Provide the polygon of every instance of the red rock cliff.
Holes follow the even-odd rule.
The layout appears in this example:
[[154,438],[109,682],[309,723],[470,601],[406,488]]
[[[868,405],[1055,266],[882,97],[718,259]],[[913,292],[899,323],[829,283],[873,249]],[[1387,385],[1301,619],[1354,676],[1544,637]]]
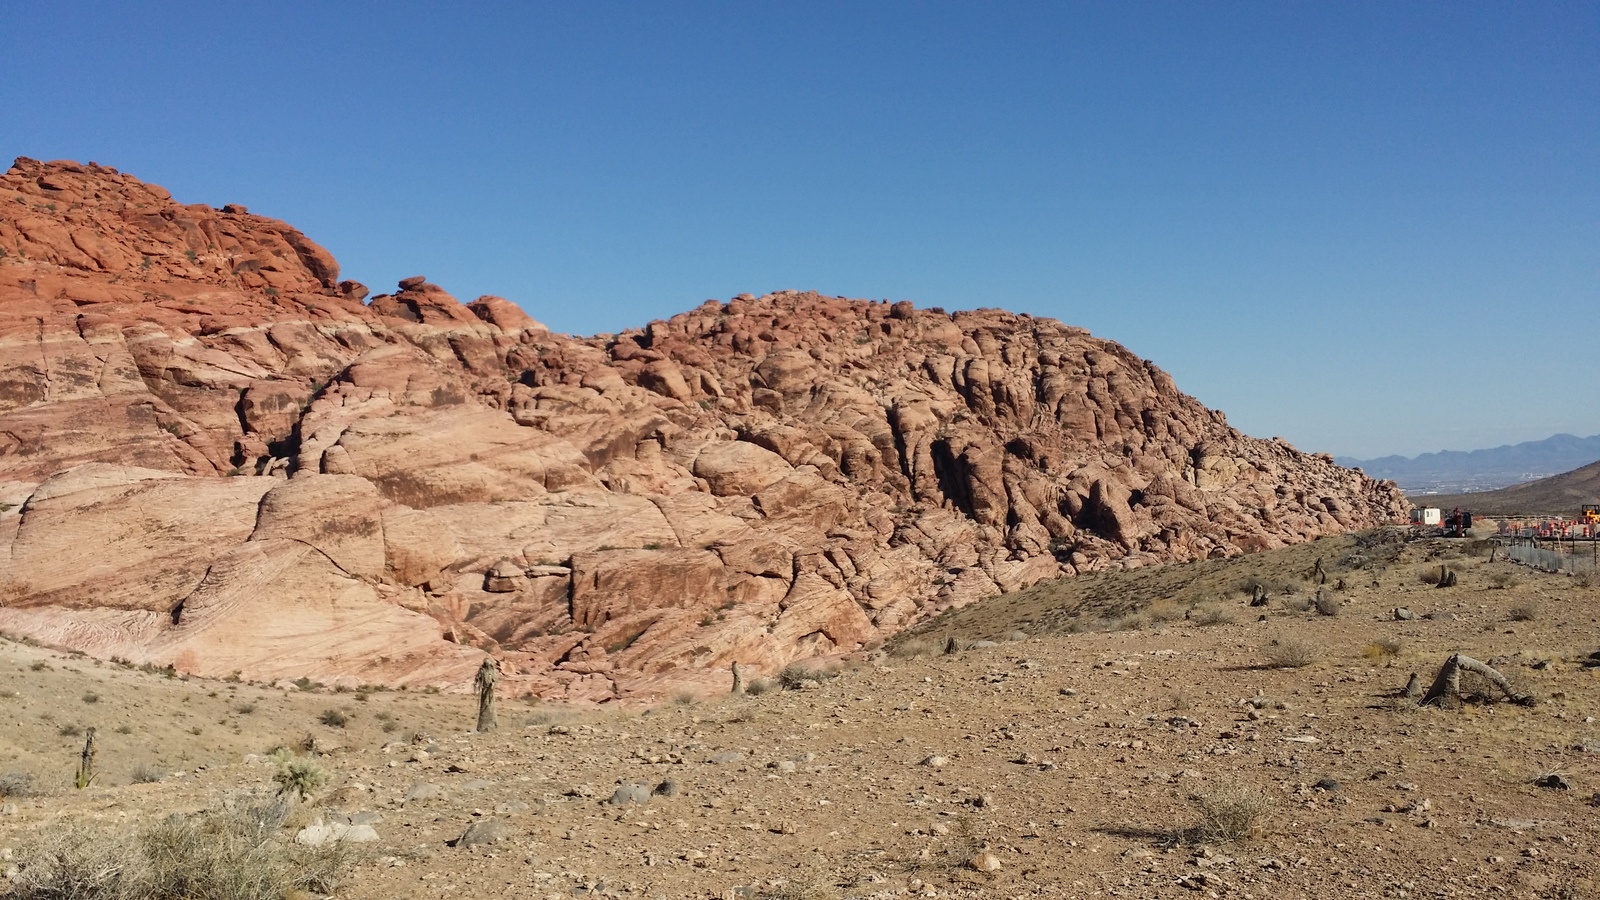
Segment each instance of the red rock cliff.
[[944,608],[1075,572],[1246,552],[1398,518],[1407,507],[1398,490],[1278,442],[1248,438],[1178,389],[1166,373],[1115,344],[1058,322],[995,310],[948,313],[794,292],[717,302],[618,336],[554,335],[507,301],[489,296],[465,305],[419,276],[364,304],[367,288],[339,278],[334,257],[290,226],[234,207],[181,206],[164,190],[102,166],[20,159],[0,180],[0,567],[0,628],[99,653],[245,677],[465,683],[484,650],[501,657],[517,690],[577,699],[612,699],[698,678],[720,682],[731,661],[771,669],[799,657],[853,650]]

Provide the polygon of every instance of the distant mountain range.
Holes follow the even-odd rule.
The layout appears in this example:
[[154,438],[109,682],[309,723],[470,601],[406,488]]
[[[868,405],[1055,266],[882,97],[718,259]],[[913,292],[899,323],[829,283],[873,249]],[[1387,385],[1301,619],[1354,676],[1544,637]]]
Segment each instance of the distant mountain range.
[[1436,493],[1455,494],[1492,490],[1569,472],[1600,460],[1600,435],[1580,437],[1569,434],[1558,434],[1546,439],[1471,451],[1442,451],[1409,458],[1396,455],[1367,460],[1336,456],[1338,464],[1359,468],[1374,478],[1394,480],[1408,495]]
[[1600,502],[1600,461],[1578,469],[1548,478],[1491,491],[1463,494],[1429,494],[1410,498],[1417,504],[1437,507],[1447,510],[1458,507],[1482,516],[1554,516],[1567,519],[1577,518],[1583,504]]

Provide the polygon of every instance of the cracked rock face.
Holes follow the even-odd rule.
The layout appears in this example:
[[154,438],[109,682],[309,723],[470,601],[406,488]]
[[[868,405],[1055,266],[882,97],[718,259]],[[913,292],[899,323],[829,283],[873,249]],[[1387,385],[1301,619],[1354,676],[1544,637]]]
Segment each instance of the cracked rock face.
[[368,288],[340,278],[334,257],[290,226],[234,207],[182,206],[164,190],[102,166],[20,159],[0,180],[0,564],[0,628],[92,652],[214,675],[467,686],[485,651],[501,659],[503,690],[584,701],[655,695],[687,682],[723,688],[731,662],[769,672],[799,658],[853,651],[946,608],[1077,572],[1237,554],[1393,520],[1408,508],[1397,489],[1280,442],[1247,438],[1185,394],[1156,365],[1073,326],[1001,311],[946,312],[792,292],[715,302],[635,331],[584,338],[554,334],[500,297],[463,304],[419,275],[364,303]]

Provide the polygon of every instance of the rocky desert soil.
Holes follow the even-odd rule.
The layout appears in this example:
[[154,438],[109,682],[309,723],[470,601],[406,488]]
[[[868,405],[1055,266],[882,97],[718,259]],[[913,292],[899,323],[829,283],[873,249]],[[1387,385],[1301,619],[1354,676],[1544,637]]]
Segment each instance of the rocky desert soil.
[[[112,833],[273,792],[274,747],[313,758],[332,780],[291,815],[279,841],[313,825],[368,825],[373,833],[335,895],[354,898],[427,897],[853,898],[930,897],[1599,897],[1600,670],[1583,665],[1600,645],[1600,589],[1489,558],[1486,542],[1400,539],[1401,532],[1369,531],[1246,556],[1067,579],[950,612],[884,646],[797,671],[741,697],[706,689],[651,706],[580,708],[502,698],[497,732],[473,734],[474,700],[461,694],[242,683],[157,673],[13,641],[0,644],[0,744],[6,770],[31,775],[33,789],[2,800],[0,851],[14,870],[35,843],[77,822]],[[1426,680],[1457,651],[1491,662],[1539,701],[1530,707],[1480,697],[1477,683],[1457,708],[1423,708],[1395,694],[1415,671]],[[98,726],[100,777],[85,790],[70,787],[84,726]],[[1458,573],[1456,587],[1434,587],[1441,564]],[[1255,587],[1269,594],[1266,606],[1248,606]]]

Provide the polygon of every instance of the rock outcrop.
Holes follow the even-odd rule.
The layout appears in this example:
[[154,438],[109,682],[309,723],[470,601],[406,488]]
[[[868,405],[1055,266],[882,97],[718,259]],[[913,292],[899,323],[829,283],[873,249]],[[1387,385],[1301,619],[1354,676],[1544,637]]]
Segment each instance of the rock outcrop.
[[1168,374],[1116,344],[1054,321],[990,309],[955,313],[793,292],[715,302],[635,331],[584,338],[554,334],[501,297],[464,304],[420,275],[365,303],[367,287],[341,279],[335,258],[292,227],[236,207],[181,206],[164,190],[102,166],[20,159],[0,180],[0,630],[207,674],[466,685],[485,651],[498,657],[510,690],[588,701],[626,697],[697,679],[721,683],[731,662],[769,671],[797,658],[855,650],[942,609],[1068,574],[1248,552],[1399,518],[1408,506],[1395,488],[1273,440],[1250,439],[1176,388]]

